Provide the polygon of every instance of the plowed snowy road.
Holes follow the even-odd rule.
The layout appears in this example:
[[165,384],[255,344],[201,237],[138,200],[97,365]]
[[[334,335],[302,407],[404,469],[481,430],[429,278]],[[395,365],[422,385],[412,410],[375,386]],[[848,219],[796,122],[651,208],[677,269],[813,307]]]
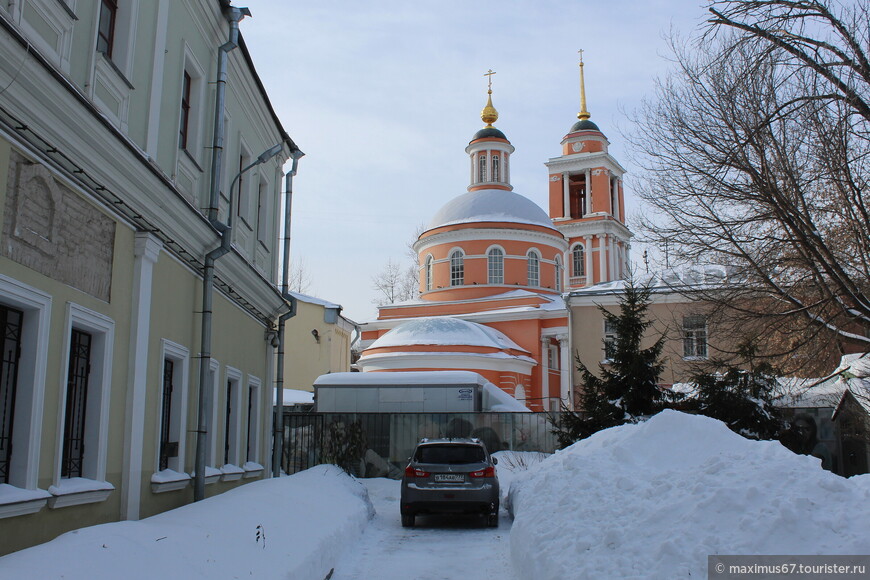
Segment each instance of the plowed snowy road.
[[402,528],[399,513],[399,482],[387,479],[364,479],[377,513],[359,542],[337,563],[332,580],[448,580],[473,578],[477,579],[514,580],[511,568],[508,543],[511,520],[503,508],[498,529],[485,527],[483,519],[465,516],[418,516],[415,528]]

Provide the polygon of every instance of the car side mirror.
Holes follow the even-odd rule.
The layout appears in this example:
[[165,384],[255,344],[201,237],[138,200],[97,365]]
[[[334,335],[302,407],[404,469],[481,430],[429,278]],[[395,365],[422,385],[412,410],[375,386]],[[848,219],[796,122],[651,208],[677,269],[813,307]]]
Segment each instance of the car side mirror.
[[491,457],[493,465],[497,465],[498,463],[498,462],[497,458],[493,457]]

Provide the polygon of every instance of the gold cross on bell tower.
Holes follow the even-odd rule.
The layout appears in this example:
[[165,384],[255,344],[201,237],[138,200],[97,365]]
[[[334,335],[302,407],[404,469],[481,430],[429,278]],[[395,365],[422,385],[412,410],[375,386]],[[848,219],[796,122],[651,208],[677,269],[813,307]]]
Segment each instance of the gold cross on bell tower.
[[496,74],[497,73],[491,70],[493,69],[489,69],[488,72],[483,75],[488,77],[488,93],[492,94],[491,93],[492,81],[492,75]]
[[492,95],[492,75],[496,74],[491,68],[483,76],[488,77],[488,101],[481,113],[481,118],[486,125],[487,128],[491,128],[493,123],[498,119],[498,113],[492,104],[491,93]]

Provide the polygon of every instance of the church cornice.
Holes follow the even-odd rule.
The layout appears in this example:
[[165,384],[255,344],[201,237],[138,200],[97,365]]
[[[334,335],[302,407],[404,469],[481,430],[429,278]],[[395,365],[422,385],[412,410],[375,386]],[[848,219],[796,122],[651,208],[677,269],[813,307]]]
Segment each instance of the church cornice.
[[627,171],[608,153],[604,152],[594,152],[592,153],[580,153],[562,156],[549,159],[545,164],[551,173],[558,173],[578,171],[583,171],[594,168],[603,167],[607,169],[621,178]]
[[417,255],[437,245],[485,240],[502,241],[519,241],[546,245],[563,252],[567,250],[567,242],[557,230],[550,233],[521,229],[522,224],[514,224],[518,227],[492,228],[483,228],[473,227],[475,224],[467,224],[470,227],[431,234],[415,242],[413,248]]
[[596,220],[561,222],[554,219],[554,225],[566,238],[571,239],[587,236],[604,235],[609,235],[625,241],[630,240],[634,235],[625,225],[614,219],[600,219]]

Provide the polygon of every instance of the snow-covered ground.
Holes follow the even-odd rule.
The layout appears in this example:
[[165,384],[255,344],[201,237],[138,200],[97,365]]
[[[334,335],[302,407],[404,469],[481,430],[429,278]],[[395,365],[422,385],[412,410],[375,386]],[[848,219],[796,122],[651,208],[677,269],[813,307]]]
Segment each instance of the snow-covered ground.
[[819,459],[794,454],[777,442],[748,440],[728,430],[723,423],[709,418],[666,410],[643,424],[627,425],[603,431],[549,458],[515,478],[509,501],[515,518],[511,532],[511,552],[517,578],[706,578],[708,555],[788,554],[801,555],[870,554],[870,474],[844,479],[820,468]]
[[844,479],[822,470],[817,459],[794,455],[776,442],[752,442],[733,433],[717,420],[667,411],[642,424],[609,429],[552,456],[499,452],[498,474],[504,493],[509,487],[513,522],[503,510],[498,529],[486,528],[478,518],[417,517],[417,528],[402,529],[399,516],[399,482],[384,479],[354,480],[333,466],[320,466],[292,476],[252,483],[205,501],[142,520],[101,525],[66,534],[51,542],[0,558],[0,580],[30,578],[53,580],[236,578],[323,580],[332,570],[332,580],[497,578],[501,580],[608,578],[705,578],[708,554],[869,554],[870,546],[870,475]]

